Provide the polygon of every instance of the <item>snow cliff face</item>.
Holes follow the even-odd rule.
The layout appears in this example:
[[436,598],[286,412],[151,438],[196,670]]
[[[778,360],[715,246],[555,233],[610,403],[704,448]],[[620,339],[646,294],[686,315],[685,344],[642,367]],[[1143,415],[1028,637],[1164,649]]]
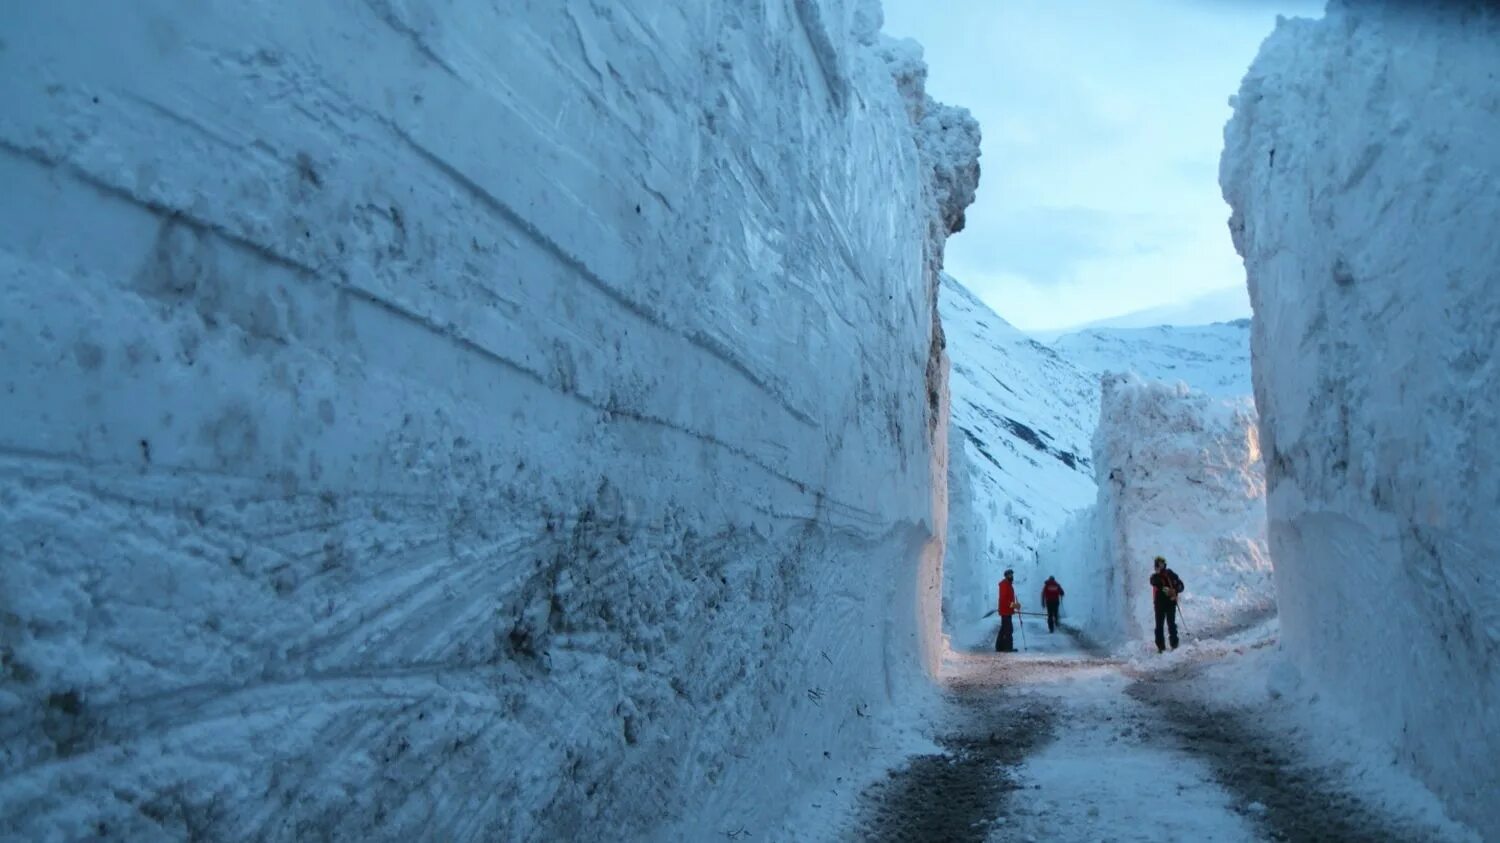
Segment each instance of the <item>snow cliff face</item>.
[[1500,803],[1494,799],[1495,759],[1500,757],[1500,539],[1494,520],[1500,501],[1500,373],[1493,354],[1500,341],[1500,243],[1491,229],[1500,212],[1500,87],[1500,16],[1486,3],[1400,4],[1333,2],[1324,21],[1284,21],[1267,41],[1238,94],[1221,167],[1221,184],[1234,212],[1230,226],[1245,262],[1256,315],[1252,349],[1269,485],[1270,542],[1276,565],[1284,646],[1314,686],[1359,714],[1456,812],[1488,835],[1500,834]]
[[564,839],[604,828],[623,838],[772,823],[792,790],[837,772],[880,738],[875,713],[910,690],[937,646],[915,607],[935,604],[942,536],[946,368],[933,308],[942,240],[972,195],[978,132],[961,113],[936,107],[877,43],[878,9],[868,2],[541,4],[518,10],[481,2],[192,7],[154,0],[117,8],[72,1],[8,10],[0,74],[0,373],[7,405],[0,417],[0,641],[0,836],[264,839]]
[[1103,381],[1100,421],[1092,443],[1098,491],[1095,507],[1075,517],[1040,553],[1044,566],[1070,571],[1072,579],[1089,585],[1070,590],[1070,616],[1076,624],[1103,643],[1151,638],[1154,624],[1149,578],[1155,556],[1163,556],[1187,586],[1180,600],[1185,623],[1200,637],[1270,614],[1275,606],[1265,532],[1265,490],[1254,411],[1249,398],[1219,399],[1179,386],[1143,381],[1132,375],[1109,375]]

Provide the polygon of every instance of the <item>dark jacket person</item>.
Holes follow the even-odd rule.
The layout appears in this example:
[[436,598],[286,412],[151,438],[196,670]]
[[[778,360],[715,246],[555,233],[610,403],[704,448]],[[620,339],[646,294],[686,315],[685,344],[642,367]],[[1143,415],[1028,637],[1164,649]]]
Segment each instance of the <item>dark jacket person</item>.
[[1042,601],[1046,609],[1049,633],[1053,632],[1060,624],[1059,616],[1060,602],[1065,593],[1063,589],[1054,577],[1049,576],[1044,585],[1041,594]]
[[1168,567],[1165,559],[1159,556],[1154,559],[1155,572],[1149,577],[1152,588],[1155,617],[1155,642],[1159,652],[1164,652],[1168,643],[1163,631],[1164,621],[1169,633],[1170,647],[1175,650],[1179,645],[1179,640],[1176,622],[1177,599],[1184,586],[1180,577]]

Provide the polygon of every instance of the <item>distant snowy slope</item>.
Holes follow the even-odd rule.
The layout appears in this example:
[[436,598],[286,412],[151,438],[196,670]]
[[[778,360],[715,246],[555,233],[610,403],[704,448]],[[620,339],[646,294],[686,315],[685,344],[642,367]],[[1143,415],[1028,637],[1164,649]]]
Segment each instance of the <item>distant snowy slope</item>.
[[1061,336],[1051,346],[1075,365],[1092,372],[1133,371],[1145,378],[1170,383],[1182,381],[1197,390],[1216,396],[1225,397],[1251,394],[1249,319],[1198,326],[1161,326],[1145,328],[1094,328]]
[[1182,383],[1216,398],[1250,395],[1248,320],[1194,327],[1098,328],[1063,336],[1048,346],[1010,325],[957,280],[945,275],[940,304],[951,362],[950,507],[944,602],[950,632],[993,608],[995,582],[1004,567],[1015,567],[1024,603],[1046,574],[1068,575],[1066,570],[1038,570],[1036,549],[1066,525],[1070,515],[1095,503],[1091,440],[1099,421],[1101,376],[1108,371],[1133,372],[1152,380]]
[[940,306],[951,357],[951,443],[954,469],[965,458],[969,466],[968,487],[950,501],[950,550],[945,566],[945,614],[951,625],[981,616],[992,607],[995,581],[1004,565],[1016,566],[1023,586],[1029,586],[1035,547],[1062,524],[1069,513],[1093,502],[1095,492],[1089,454],[1098,411],[1098,379],[1004,321],[954,278],[944,276]]

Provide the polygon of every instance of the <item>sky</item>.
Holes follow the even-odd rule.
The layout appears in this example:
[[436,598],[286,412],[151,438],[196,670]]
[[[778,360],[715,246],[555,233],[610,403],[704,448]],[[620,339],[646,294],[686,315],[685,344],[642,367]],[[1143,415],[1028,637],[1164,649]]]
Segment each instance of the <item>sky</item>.
[[971,109],[983,131],[980,187],[964,231],[948,240],[946,269],[1015,326],[1042,334],[1090,323],[1174,322],[1195,325],[1250,315],[1242,268],[1226,228],[1229,209],[1221,198],[1217,176],[1223,126],[1232,114],[1228,101],[1278,16],[1320,17],[1320,0],[902,0],[884,0],[887,34],[921,41],[929,67],[928,91],[938,100]]

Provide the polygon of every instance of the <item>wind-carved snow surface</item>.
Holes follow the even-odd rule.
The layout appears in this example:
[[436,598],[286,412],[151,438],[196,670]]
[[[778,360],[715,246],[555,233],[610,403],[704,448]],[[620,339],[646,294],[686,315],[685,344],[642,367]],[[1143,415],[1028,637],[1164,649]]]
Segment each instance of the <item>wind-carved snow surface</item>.
[[973,194],[978,130],[963,113],[927,104],[909,60],[892,68],[877,41],[878,7],[867,2],[577,4],[397,3],[184,7],[159,0],[117,6],[69,1],[9,8],[0,65],[0,347],[0,551],[3,555],[0,836],[19,839],[564,839],[594,834],[685,839],[774,825],[790,798],[858,767],[888,734],[882,713],[924,692],[923,665],[935,656],[945,483],[946,365],[934,310],[942,241]]
[[1099,425],[1093,438],[1093,463],[1098,485],[1096,505],[1077,514],[1039,553],[1044,568],[1070,572],[1070,619],[1094,639],[1111,646],[1152,637],[1154,620],[1149,580],[1154,556],[1164,556],[1187,585],[1180,601],[1183,624],[1201,636],[1225,630],[1269,615],[1275,609],[1265,531],[1265,489],[1254,410],[1249,398],[1219,399],[1176,385],[1144,381],[1133,375],[1107,375],[1103,382]]
[[1494,799],[1500,744],[1500,469],[1500,372],[1493,355],[1500,342],[1500,245],[1492,222],[1500,217],[1500,88],[1500,17],[1489,3],[1391,4],[1333,2],[1323,21],[1283,21],[1263,47],[1238,95],[1221,166],[1223,192],[1234,210],[1230,228],[1246,264],[1255,319],[1252,348],[1269,487],[1270,542],[1276,566],[1284,647],[1310,686],[1345,706],[1486,838],[1500,836],[1500,800]]

